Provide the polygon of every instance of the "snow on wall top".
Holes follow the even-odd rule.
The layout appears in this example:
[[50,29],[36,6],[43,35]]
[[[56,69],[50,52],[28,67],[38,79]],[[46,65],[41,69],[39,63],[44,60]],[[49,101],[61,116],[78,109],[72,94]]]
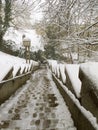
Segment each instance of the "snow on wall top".
[[83,106],[81,106],[79,101],[75,98],[74,94],[71,94],[73,93],[69,90],[68,89],[68,88],[63,85],[60,81],[58,81],[61,85],[65,91],[76,105],[81,111],[82,114],[83,112],[83,114],[88,120],[89,121],[91,122],[92,126],[94,126],[95,130],[98,130],[98,125],[96,117],[93,116],[91,112],[86,110]]
[[15,66],[14,64],[13,76],[14,77],[15,77],[20,68],[20,66],[16,64]]
[[59,64],[60,68],[59,66],[60,70],[61,76],[63,83],[66,83],[66,79],[65,70],[65,65],[63,64]]
[[90,80],[91,81],[92,81],[95,86],[94,86],[98,91],[98,62],[86,62],[88,63],[84,63],[80,65],[80,68],[83,72]]
[[13,76],[14,78],[16,74],[21,67],[21,70],[23,70],[25,66],[28,70],[30,67],[30,65],[31,67],[33,63],[33,66],[36,66],[37,62],[31,60],[30,64],[27,64],[25,60],[25,59],[17,57],[4,53],[0,51],[0,81],[4,80],[3,79],[12,67],[13,67]]
[[81,82],[78,76],[79,72],[79,65],[73,64],[67,64],[69,65],[65,65],[66,71],[67,71],[70,78],[71,82],[73,86],[73,88],[78,98],[79,97],[80,97],[81,86]]
[[60,63],[58,64],[56,60],[48,60],[48,63],[51,68],[52,71],[59,79],[61,75],[61,80],[62,80],[64,84],[66,81],[65,69],[65,65]]
[[57,61],[55,60],[48,60],[48,63],[51,68],[52,66],[51,70],[52,68],[52,72],[56,73],[57,63]]
[[0,80],[1,82],[10,70],[11,70],[12,66],[9,64],[5,65],[7,64],[1,63],[0,64]]

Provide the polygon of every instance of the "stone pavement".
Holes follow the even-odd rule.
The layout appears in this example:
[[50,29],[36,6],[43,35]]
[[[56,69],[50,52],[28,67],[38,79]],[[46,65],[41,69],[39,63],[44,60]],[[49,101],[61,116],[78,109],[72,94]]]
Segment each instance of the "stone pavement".
[[52,79],[51,73],[48,69],[42,68],[44,69],[37,70],[34,74],[33,73],[29,82],[25,85],[16,93],[17,95],[12,96],[9,100],[2,105],[0,107],[0,130],[76,130],[72,119],[67,107],[55,84]]

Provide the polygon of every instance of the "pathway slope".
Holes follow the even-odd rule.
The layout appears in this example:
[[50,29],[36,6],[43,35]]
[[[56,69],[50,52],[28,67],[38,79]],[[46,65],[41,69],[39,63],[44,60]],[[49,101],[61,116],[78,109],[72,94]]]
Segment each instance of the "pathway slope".
[[45,68],[41,68],[43,69],[38,70],[33,74],[32,74],[31,78],[27,83],[27,84],[17,91],[16,94],[11,97],[10,98],[10,99],[0,106],[0,130],[76,130],[76,128],[74,126],[73,119],[72,121],[71,115],[65,103],[56,86],[52,79],[52,76],[50,70]]

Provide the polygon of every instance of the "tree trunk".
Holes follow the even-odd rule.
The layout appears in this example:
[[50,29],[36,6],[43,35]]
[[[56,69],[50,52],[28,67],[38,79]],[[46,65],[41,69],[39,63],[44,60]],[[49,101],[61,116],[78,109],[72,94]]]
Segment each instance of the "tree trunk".
[[3,36],[4,35],[0,34],[0,50],[2,50],[3,40]]

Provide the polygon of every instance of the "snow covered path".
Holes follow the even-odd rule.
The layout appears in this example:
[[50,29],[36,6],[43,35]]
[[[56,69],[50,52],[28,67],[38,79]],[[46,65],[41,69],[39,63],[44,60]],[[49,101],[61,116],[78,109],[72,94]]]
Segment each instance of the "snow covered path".
[[33,74],[32,75],[30,81],[28,81],[26,85],[24,85],[21,89],[17,91],[15,95],[10,98],[10,99],[0,106],[0,130],[76,130],[76,128],[74,126],[73,121],[66,105],[55,84],[52,79],[51,72],[47,69],[43,68],[39,70],[38,70]]

